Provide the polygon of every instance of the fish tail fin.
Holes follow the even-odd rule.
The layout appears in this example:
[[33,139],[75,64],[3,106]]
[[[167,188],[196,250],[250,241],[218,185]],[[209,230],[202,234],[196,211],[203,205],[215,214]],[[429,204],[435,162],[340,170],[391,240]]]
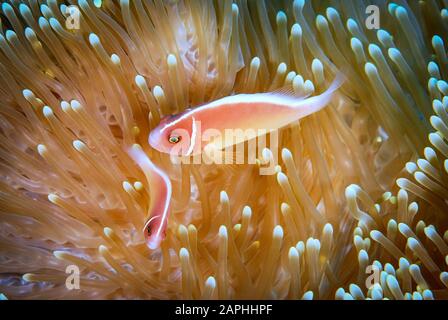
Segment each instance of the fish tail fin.
[[339,72],[329,87],[321,94],[307,99],[301,100],[293,106],[299,110],[299,118],[302,118],[319,111],[329,104],[332,98],[334,93],[342,86],[346,79],[346,77],[343,72]]

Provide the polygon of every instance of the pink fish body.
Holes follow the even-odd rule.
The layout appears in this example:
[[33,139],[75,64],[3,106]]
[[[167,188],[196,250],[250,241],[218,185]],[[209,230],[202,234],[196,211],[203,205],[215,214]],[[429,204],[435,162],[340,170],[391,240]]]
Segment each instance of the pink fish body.
[[172,191],[171,183],[167,175],[152,162],[139,145],[133,145],[129,151],[130,155],[139,166],[145,174],[149,184],[150,199],[149,218],[144,227],[144,235],[147,246],[151,249],[157,249],[166,235],[167,222],[170,210],[170,203]]
[[166,116],[157,127],[152,130],[149,136],[149,142],[152,147],[160,152],[184,156],[202,153],[207,143],[214,143],[219,149],[248,140],[254,136],[247,135],[238,140],[232,139],[214,139],[213,134],[219,134],[223,137],[226,130],[238,130],[246,132],[255,132],[255,137],[266,131],[276,130],[322,109],[330,102],[334,92],[340,87],[343,81],[342,76],[338,76],[327,90],[319,95],[307,98],[279,92],[248,94],[241,94],[225,97],[173,116]]

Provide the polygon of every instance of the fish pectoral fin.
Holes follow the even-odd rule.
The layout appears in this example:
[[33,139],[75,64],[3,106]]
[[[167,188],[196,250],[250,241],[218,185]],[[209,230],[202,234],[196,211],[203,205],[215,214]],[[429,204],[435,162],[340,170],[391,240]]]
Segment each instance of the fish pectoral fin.
[[213,143],[209,143],[204,147],[202,155],[205,162],[206,163],[213,164],[211,163],[218,164],[222,164],[223,162],[223,150],[221,149]]
[[209,163],[230,165],[251,164],[256,164],[256,155],[246,155],[246,148],[239,148],[234,145],[230,146],[226,148],[221,148],[213,144],[208,144],[204,149],[203,155],[205,160]]

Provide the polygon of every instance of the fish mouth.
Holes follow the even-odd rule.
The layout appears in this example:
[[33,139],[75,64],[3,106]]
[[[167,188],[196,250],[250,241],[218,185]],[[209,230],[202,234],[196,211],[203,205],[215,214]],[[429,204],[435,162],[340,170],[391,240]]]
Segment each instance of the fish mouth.
[[159,248],[162,240],[160,237],[149,237],[151,238],[147,239],[146,243],[149,248],[149,249],[154,250]]
[[154,149],[160,151],[162,151],[158,145],[159,137],[160,137],[160,133],[155,129],[149,133],[148,141],[150,146]]
[[154,145],[156,141],[156,136],[157,132],[154,131],[156,130],[152,130],[149,134],[149,136],[148,141],[152,148],[153,146],[154,148]]

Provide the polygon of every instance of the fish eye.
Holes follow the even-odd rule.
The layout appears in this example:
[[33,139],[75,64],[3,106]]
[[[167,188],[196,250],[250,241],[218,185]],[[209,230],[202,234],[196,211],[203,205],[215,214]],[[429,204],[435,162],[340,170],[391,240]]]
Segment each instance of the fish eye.
[[149,225],[147,227],[147,231],[149,237],[151,234],[151,226]]
[[170,143],[174,144],[178,143],[181,139],[181,137],[176,135],[173,135],[169,137],[168,140]]

